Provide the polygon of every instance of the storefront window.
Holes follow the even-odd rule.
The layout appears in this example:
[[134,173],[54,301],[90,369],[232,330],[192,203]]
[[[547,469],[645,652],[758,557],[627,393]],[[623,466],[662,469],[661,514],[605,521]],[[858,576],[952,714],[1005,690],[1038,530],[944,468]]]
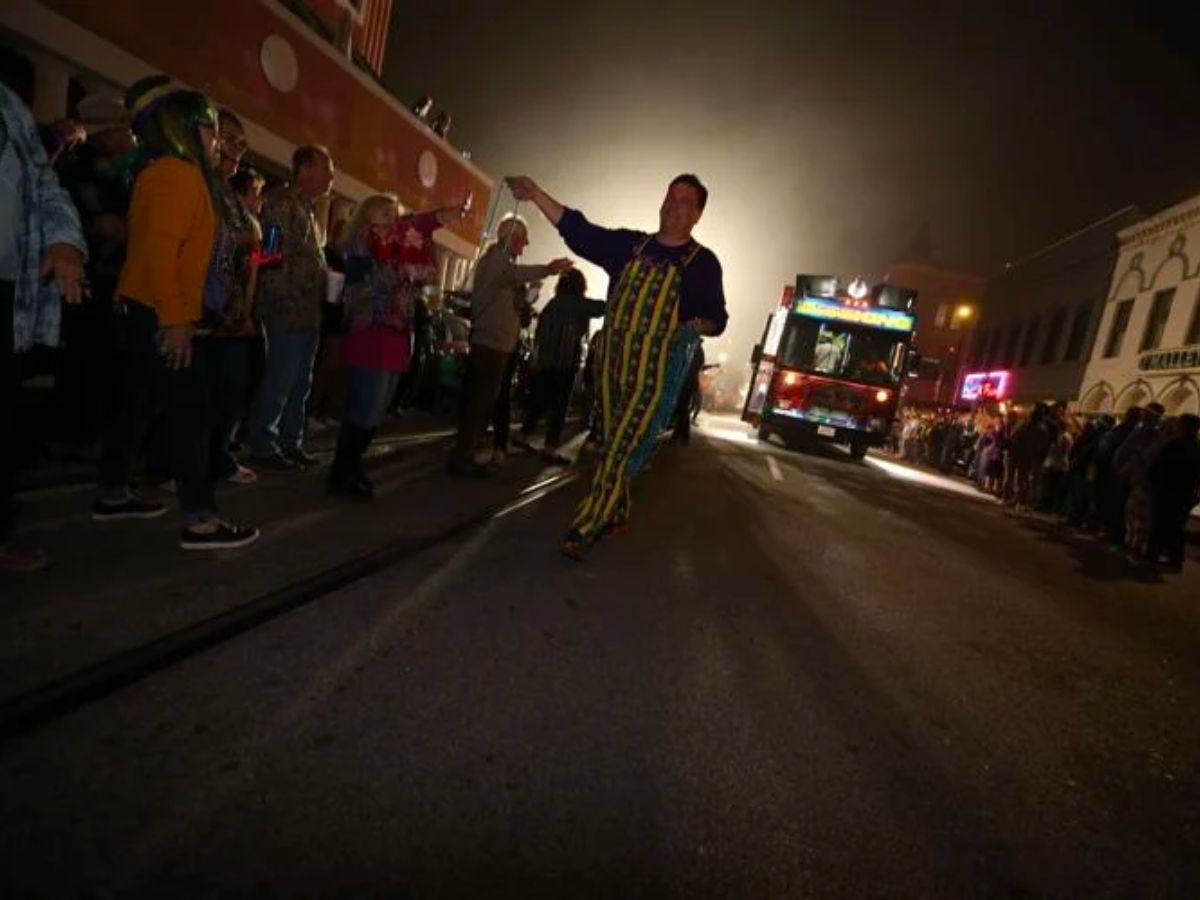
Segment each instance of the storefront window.
[[1175,292],[1174,287],[1157,292],[1154,297],[1153,302],[1139,350],[1144,351],[1159,348],[1169,318]]
[[1071,362],[1079,360],[1083,351],[1083,347],[1092,313],[1093,305],[1092,301],[1085,301],[1077,307],[1072,321],[1071,328],[1064,356],[1064,360]]
[[1198,297],[1194,305],[1191,319],[1185,341],[1185,345],[1192,345],[1200,343],[1200,297]]
[[1119,302],[1115,309],[1113,319],[1108,338],[1106,342],[1104,356],[1106,358],[1112,358],[1119,355],[1128,326],[1134,302],[1133,298]]

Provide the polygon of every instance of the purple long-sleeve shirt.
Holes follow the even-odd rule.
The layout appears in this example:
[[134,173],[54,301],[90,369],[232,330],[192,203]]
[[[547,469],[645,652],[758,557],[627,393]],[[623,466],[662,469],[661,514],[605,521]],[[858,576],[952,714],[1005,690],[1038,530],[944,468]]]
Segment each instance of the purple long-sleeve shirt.
[[[644,232],[627,229],[608,229],[591,223],[579,210],[565,209],[557,228],[571,251],[603,268],[614,281],[648,235]],[[693,259],[684,269],[679,298],[681,323],[701,318],[713,321],[716,336],[724,331],[728,320],[721,265],[715,254],[702,245]],[[690,245],[669,248],[652,238],[646,245],[643,256],[678,263],[690,250]]]

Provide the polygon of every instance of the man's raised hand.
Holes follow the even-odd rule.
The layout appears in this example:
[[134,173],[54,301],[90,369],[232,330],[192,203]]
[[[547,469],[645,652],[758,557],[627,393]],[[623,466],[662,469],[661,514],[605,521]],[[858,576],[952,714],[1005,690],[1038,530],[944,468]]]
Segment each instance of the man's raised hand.
[[526,176],[507,176],[505,180],[514,196],[521,201],[527,201],[534,200],[538,192],[538,185],[530,178]]

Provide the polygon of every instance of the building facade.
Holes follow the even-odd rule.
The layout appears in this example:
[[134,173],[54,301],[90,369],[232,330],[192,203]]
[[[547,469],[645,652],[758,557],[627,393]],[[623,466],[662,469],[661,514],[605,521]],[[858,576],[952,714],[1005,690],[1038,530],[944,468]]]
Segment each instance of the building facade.
[[919,376],[908,381],[905,391],[905,402],[911,405],[927,405],[948,406],[954,403],[961,356],[964,350],[971,323],[978,313],[984,290],[984,280],[978,276],[945,268],[932,262],[910,261],[896,263],[888,268],[886,279],[889,283],[918,290],[914,309],[917,316],[917,328],[913,343],[924,359]]
[[6,0],[0,4],[0,44],[8,55],[4,72],[14,72],[39,122],[72,116],[74,103],[88,90],[122,90],[143,76],[161,72],[202,91],[240,116],[253,152],[286,172],[294,148],[308,143],[328,146],[339,170],[335,188],[343,205],[380,191],[395,193],[407,209],[421,209],[458,203],[470,192],[475,200],[470,214],[450,229],[442,229],[434,236],[441,249],[444,287],[459,285],[480,240],[494,185],[491,179],[386,90],[376,78],[386,44],[391,0],[208,0],[181,13],[181,5],[150,0]]
[[1118,254],[1118,233],[1141,219],[1136,209],[1128,206],[1007,267],[987,284],[979,316],[975,320],[959,381],[958,398],[969,403],[975,382],[982,376],[1002,387],[999,399],[1007,399],[1020,406],[1042,401],[1078,401]]
[[1079,408],[1086,414],[1123,413],[1127,408],[1155,401],[1162,404],[1169,415],[1200,412],[1200,195],[1122,230],[1119,234],[1119,250],[1100,324],[1096,344],[1084,376]]

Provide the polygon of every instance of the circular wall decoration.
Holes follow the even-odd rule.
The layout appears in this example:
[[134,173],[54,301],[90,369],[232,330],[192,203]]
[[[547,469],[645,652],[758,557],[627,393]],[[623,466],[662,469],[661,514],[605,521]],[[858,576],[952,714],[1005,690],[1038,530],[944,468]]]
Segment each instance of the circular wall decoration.
[[431,189],[436,183],[438,172],[438,166],[437,159],[434,153],[429,150],[425,150],[421,154],[418,160],[417,172],[419,180],[422,186],[427,189]]
[[278,91],[286,93],[294,89],[298,81],[299,69],[296,54],[286,39],[276,34],[271,34],[263,42],[260,49],[260,65],[269,84]]

